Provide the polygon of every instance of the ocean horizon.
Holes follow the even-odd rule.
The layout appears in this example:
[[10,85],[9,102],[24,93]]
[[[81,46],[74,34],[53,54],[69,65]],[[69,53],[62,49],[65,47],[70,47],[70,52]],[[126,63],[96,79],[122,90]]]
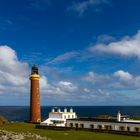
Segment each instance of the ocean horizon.
[[[48,115],[51,110],[53,107],[57,107],[61,109],[61,111],[63,111],[65,107],[68,109],[69,112],[70,107],[72,107],[75,112],[76,112],[78,117],[93,117],[101,115],[109,115],[114,117],[116,116],[118,111],[120,111],[122,114],[132,116],[140,116],[140,106],[45,106],[41,106],[41,115],[42,119],[44,119],[48,118]],[[0,106],[0,115],[5,117],[11,121],[16,121],[21,122],[29,120],[29,111],[30,107],[28,106]]]

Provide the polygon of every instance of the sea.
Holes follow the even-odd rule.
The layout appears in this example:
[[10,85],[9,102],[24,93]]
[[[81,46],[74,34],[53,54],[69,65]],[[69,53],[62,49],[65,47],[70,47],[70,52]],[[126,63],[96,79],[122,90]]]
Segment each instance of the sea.
[[[72,107],[75,112],[76,112],[78,117],[93,117],[101,115],[110,115],[115,117],[116,116],[118,111],[120,111],[122,114],[132,116],[140,116],[140,106],[74,106]],[[4,116],[5,117],[9,120],[12,121],[21,122],[29,120],[29,106],[0,106],[0,116]],[[54,106],[43,106],[42,105],[41,110],[42,119],[44,119],[48,118],[48,115],[51,111],[53,107]],[[56,108],[60,108],[63,112],[64,106],[60,106]],[[69,106],[65,107],[69,110],[71,107]]]

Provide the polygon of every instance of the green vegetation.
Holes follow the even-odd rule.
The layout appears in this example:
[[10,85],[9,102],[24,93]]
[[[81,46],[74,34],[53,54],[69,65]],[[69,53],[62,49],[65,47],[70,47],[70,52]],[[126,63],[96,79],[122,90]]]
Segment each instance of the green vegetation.
[[99,119],[113,119],[113,117],[109,115],[100,115],[95,118]]
[[34,124],[22,123],[8,123],[10,124],[0,125],[0,129],[1,129],[17,132],[29,132],[38,134],[42,136],[46,136],[52,140],[125,140],[123,139],[130,140],[138,140],[140,139],[139,137],[127,136],[117,135],[111,134],[97,133],[93,132],[79,131],[70,130],[64,131],[47,130],[37,129],[35,129],[35,125]]
[[131,118],[131,119],[135,120],[139,120],[140,122],[140,116],[136,116]]

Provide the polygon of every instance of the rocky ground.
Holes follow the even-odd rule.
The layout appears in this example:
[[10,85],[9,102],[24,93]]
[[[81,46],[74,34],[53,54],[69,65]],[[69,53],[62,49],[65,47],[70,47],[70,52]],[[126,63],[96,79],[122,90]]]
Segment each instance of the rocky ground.
[[39,135],[32,133],[29,132],[25,133],[20,133],[9,131],[4,130],[0,130],[0,140],[26,140],[26,138],[30,138],[38,140],[51,140],[49,138],[45,137],[43,137]]

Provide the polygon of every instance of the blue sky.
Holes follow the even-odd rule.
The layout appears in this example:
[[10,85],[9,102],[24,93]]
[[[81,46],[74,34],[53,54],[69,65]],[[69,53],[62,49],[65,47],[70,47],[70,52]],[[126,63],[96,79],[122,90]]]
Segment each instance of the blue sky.
[[139,105],[140,95],[140,73],[139,69],[140,65],[140,14],[140,0],[68,0],[26,0],[22,1],[16,0],[0,0],[0,7],[0,73],[2,76],[0,79],[0,105],[29,105],[29,82],[28,78],[30,73],[31,66],[36,63],[39,67],[41,78],[40,82],[41,104],[44,105]]

